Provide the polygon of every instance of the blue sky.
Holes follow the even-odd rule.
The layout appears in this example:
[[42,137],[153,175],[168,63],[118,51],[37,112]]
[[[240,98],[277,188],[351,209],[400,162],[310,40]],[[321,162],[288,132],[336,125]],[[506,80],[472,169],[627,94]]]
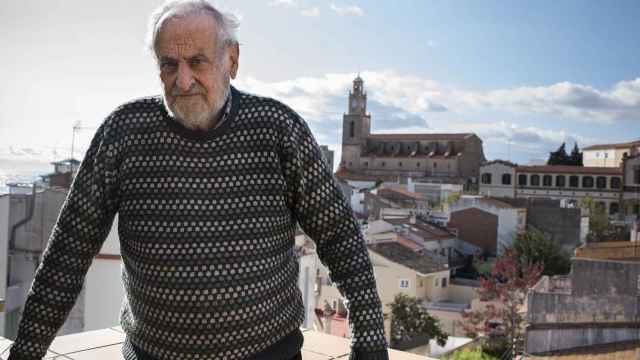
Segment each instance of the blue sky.
[[[235,0],[217,2],[240,17],[241,52],[239,77],[234,83],[238,88],[283,100],[299,112],[309,123],[318,140],[339,151],[342,112],[346,111],[347,93],[354,75],[360,71],[366,84],[374,132],[476,132],[483,140],[487,159],[508,159],[525,164],[534,159],[543,159],[563,141],[585,145],[640,139],[640,61],[640,1],[540,1],[530,2],[484,1],[408,1]],[[46,161],[69,156],[72,125],[78,122],[89,129],[80,132],[76,141],[80,158],[91,137],[92,131],[115,106],[132,98],[160,93],[155,65],[143,48],[147,17],[160,1],[11,0],[0,3],[0,75],[6,85],[0,93],[0,159],[15,161]]]

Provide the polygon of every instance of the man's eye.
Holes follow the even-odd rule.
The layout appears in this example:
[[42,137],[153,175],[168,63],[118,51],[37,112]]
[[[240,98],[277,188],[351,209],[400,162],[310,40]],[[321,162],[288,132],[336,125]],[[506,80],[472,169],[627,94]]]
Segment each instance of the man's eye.
[[199,58],[190,59],[190,61],[189,62],[191,66],[198,66],[204,63],[205,62],[201,59]]
[[172,62],[164,62],[160,64],[160,70],[165,72],[169,72],[174,70],[177,68],[177,64],[176,64]]

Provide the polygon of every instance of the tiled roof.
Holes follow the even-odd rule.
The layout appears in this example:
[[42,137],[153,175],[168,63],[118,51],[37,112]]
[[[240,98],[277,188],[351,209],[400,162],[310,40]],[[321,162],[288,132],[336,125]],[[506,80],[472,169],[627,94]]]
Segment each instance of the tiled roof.
[[418,141],[423,140],[432,140],[430,141],[440,140],[444,141],[451,140],[463,140],[475,135],[471,133],[419,133],[417,134],[372,134],[368,136],[370,139],[395,141],[402,140],[414,140]]
[[[122,360],[122,346],[125,336],[120,327],[114,327],[100,330],[92,331],[57,337],[52,344],[44,359],[87,360]],[[330,335],[317,331],[301,328],[304,338],[302,353],[302,360],[324,360],[336,359],[348,360],[350,352],[350,339]],[[389,349],[389,360],[425,360],[434,359],[397,350]],[[12,342],[0,336],[0,349],[1,359],[5,359],[8,355],[8,349]]]
[[496,160],[488,161],[481,164],[481,166],[485,166],[493,164],[501,164],[507,166],[516,167],[519,165],[517,164],[509,161],[497,159]]
[[556,165],[539,165],[537,166],[519,166],[515,169],[517,173],[547,173],[551,174],[562,173],[576,174],[595,175],[623,175],[623,170],[619,167],[586,167],[578,166]]
[[405,266],[422,274],[427,274],[435,272],[443,271],[447,269],[443,264],[438,263],[429,257],[415,252],[405,246],[395,242],[386,242],[384,243],[368,244],[367,247],[372,251],[395,263]]
[[386,188],[382,189],[378,189],[378,195],[384,197],[385,197],[385,194],[394,193],[398,194],[405,197],[416,200],[423,200],[425,199],[423,195],[419,193],[411,192],[405,189],[401,188]]
[[629,142],[624,143],[602,144],[598,144],[583,148],[582,150],[597,150],[618,149],[623,149],[630,148],[636,146],[640,146],[640,140]]
[[398,176],[392,175],[370,175],[352,172],[344,169],[340,169],[334,174],[337,178],[344,181],[348,180],[357,181],[374,181],[374,182],[379,180],[384,181],[392,181],[394,182],[398,180]]

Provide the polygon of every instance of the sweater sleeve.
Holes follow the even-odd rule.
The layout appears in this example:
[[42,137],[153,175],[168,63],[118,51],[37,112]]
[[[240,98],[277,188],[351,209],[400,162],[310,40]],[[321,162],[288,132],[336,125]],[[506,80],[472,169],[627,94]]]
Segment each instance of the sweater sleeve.
[[382,307],[377,291],[373,270],[364,239],[347,200],[341,191],[332,173],[323,159],[321,151],[304,120],[295,116],[288,131],[288,135],[283,141],[284,160],[282,164],[287,183],[287,202],[294,216],[302,228],[313,240],[316,244],[318,256],[329,272],[329,276],[345,299],[352,335],[350,360],[388,360],[387,344],[384,334],[384,327]]
[[51,343],[73,307],[82,288],[85,276],[94,257],[98,253],[110,230],[117,208],[117,199],[112,151],[105,141],[105,121],[97,131],[80,166],[54,226],[26,300],[16,339],[10,350],[9,360],[21,360],[42,359]]

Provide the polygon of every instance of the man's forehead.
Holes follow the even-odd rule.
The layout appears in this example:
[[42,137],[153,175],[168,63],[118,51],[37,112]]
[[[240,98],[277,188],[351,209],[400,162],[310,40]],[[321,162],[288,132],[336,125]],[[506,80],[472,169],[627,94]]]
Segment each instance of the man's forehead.
[[162,52],[167,51],[203,51],[213,48],[217,37],[215,36],[217,29],[217,25],[212,17],[205,15],[190,15],[190,16],[170,18],[164,21],[159,30],[158,36],[157,49]]

